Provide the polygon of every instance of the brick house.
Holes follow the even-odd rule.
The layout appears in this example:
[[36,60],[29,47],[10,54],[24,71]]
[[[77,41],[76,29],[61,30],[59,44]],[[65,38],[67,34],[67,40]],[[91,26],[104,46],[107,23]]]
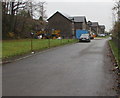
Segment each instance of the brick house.
[[56,13],[51,16],[51,17],[47,19],[48,21],[48,27],[51,32],[53,31],[51,30],[60,30],[61,35],[65,38],[70,38],[71,37],[73,33],[72,28],[72,20],[69,19],[69,16],[68,16],[57,11]]
[[91,27],[92,32],[96,34],[97,35],[98,35],[100,31],[99,24],[98,22],[92,22]]
[[74,26],[75,30],[79,29],[83,30],[87,30],[88,29],[87,25],[87,21],[85,16],[74,16],[74,17],[70,17],[71,20],[73,18],[74,20]]
[[65,14],[61,13],[57,11],[55,14],[53,14],[49,19],[48,17],[48,21],[49,31],[50,29],[52,33],[52,30],[60,30],[61,35],[65,37],[66,38],[72,38],[70,37],[75,36],[75,33],[77,29],[84,30],[88,30],[88,28],[87,21],[85,16],[77,16],[71,17]]
[[105,26],[103,25],[99,25],[100,29],[100,33],[103,33],[101,34],[105,33]]

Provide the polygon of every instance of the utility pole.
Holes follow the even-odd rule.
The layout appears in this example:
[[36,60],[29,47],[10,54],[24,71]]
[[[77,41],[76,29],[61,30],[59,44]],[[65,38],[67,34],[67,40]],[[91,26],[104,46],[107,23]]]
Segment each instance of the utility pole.
[[72,19],[72,34],[74,39],[75,37],[75,31],[74,24],[75,26],[74,21],[74,16]]
[[89,21],[88,21],[87,25],[88,23],[90,34],[92,31],[92,26],[91,28],[92,23],[93,22]]
[[99,26],[97,26],[97,36],[99,33]]
[[42,19],[43,21],[45,17],[45,13],[46,11],[44,5],[47,3],[45,2],[39,2],[39,4],[38,4],[40,7],[40,12]]
[[44,14],[43,16],[44,12],[43,14],[44,10],[43,4],[45,3],[41,3],[41,16],[43,20]]

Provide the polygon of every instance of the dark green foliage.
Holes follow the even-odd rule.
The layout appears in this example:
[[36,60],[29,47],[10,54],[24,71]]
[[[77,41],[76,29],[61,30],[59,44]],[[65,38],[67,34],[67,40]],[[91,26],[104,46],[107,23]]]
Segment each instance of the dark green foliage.
[[[2,2],[2,18],[3,16],[2,21],[2,38],[5,39],[15,39],[24,38],[28,38],[32,37],[30,35],[31,30],[33,32],[37,32],[39,30],[43,28],[45,28],[46,24],[46,22],[42,20],[43,19],[37,20],[33,19],[33,15],[32,17],[31,14],[29,10],[24,9],[24,3],[19,2],[21,3],[7,2]],[[11,7],[8,6],[11,5]],[[23,8],[20,7],[23,6]],[[12,33],[12,38],[11,36]],[[17,7],[14,7],[15,6]]]

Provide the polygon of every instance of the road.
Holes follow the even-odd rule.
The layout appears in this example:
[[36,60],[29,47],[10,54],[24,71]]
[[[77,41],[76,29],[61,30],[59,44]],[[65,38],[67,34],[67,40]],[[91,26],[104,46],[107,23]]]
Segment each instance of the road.
[[107,39],[103,39],[101,40],[94,40],[93,39],[91,43],[77,43],[56,48],[51,49],[45,52],[40,53],[36,54],[31,57],[15,62],[7,64],[3,66],[3,96],[112,96],[116,95],[116,93],[112,88],[114,87],[115,83],[115,78],[113,72],[111,71],[112,67],[112,64],[109,57],[107,57],[108,50],[107,47]]

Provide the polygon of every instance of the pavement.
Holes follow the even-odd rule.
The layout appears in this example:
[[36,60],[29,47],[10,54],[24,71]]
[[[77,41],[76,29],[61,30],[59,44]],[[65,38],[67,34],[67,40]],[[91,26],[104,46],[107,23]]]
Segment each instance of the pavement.
[[21,60],[3,65],[2,70],[2,74],[3,78],[2,83],[2,92],[3,96],[117,96],[116,91],[112,88],[116,85],[115,78],[116,78],[114,74],[111,70],[113,67],[112,63],[110,59],[107,55],[108,54],[107,43],[108,39],[96,39],[98,40],[93,40],[89,43],[77,43],[57,48],[51,49],[45,52],[39,53],[37,54]]

